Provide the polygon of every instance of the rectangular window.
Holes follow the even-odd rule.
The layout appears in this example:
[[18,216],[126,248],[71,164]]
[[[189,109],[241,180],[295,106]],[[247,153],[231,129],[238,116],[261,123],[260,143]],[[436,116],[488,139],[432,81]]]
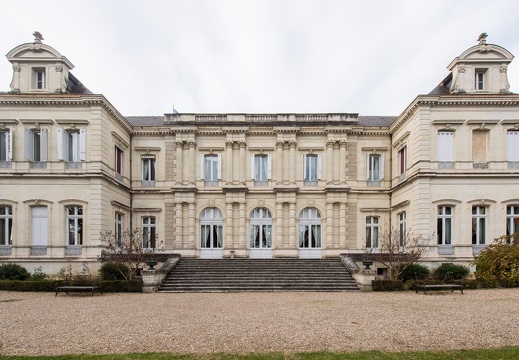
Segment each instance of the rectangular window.
[[155,217],[143,217],[142,219],[143,241],[143,248],[146,249],[151,249],[155,248],[156,242],[156,221]]
[[25,159],[30,161],[37,162],[47,162],[48,136],[48,129],[37,129],[33,130],[25,128],[24,131],[24,155]]
[[205,181],[205,186],[217,186],[218,182],[221,178],[221,154],[207,154],[200,156],[200,167],[201,179]]
[[398,150],[398,175],[401,176],[405,176],[406,168],[407,163],[406,165],[407,158],[406,160],[407,154],[407,146],[405,146]]
[[366,218],[366,248],[378,248],[379,226],[379,218],[377,217],[369,216],[367,217]]
[[72,206],[66,208],[67,218],[67,244],[72,246],[77,245],[83,245],[83,211],[82,206]]
[[454,162],[454,132],[450,131],[438,131],[438,162]]
[[476,70],[475,77],[475,90],[482,90],[485,88],[484,79],[485,71],[482,71]]
[[7,246],[12,244],[12,206],[0,206],[0,245]]
[[308,186],[316,186],[319,179],[321,179],[322,171],[322,159],[321,155],[308,154],[304,156],[304,184]]
[[487,131],[473,130],[472,137],[472,157],[474,163],[485,163],[487,160]]
[[122,175],[123,167],[123,158],[124,152],[120,147],[116,146],[115,147],[115,171],[116,175]]
[[64,160],[68,162],[78,162],[86,160],[86,129],[72,130],[67,130],[58,128],[57,133],[57,142],[58,160]]
[[452,235],[453,213],[453,208],[448,206],[438,206],[437,229],[437,234],[438,238],[437,239],[438,245],[452,245]]
[[123,223],[124,216],[122,213],[116,212],[115,215],[115,227],[114,231],[115,235],[116,245],[120,249],[122,245],[122,240],[123,230],[124,232]]
[[519,162],[519,131],[515,131],[509,130],[511,131],[507,131],[507,158],[508,162]]
[[251,155],[251,176],[254,181],[255,179],[255,186],[268,186],[268,181],[271,177],[271,155],[258,154],[260,155]]
[[406,212],[402,212],[397,215],[398,217],[399,240],[399,244],[400,248],[405,246],[406,238]]
[[486,228],[487,208],[482,206],[472,206],[472,245],[481,245],[486,244]]
[[369,154],[367,157],[367,182],[379,182],[384,176],[384,156],[376,154]]
[[3,131],[0,131],[0,161],[12,161],[12,131],[11,129]]
[[519,233],[519,206],[507,206],[506,232],[507,235],[510,235],[514,233]]
[[142,167],[142,177],[143,185],[147,186],[151,186],[155,185],[156,176],[155,163],[155,156],[153,155],[144,155],[141,157]]
[[38,89],[46,89],[46,73],[45,68],[33,68],[33,88]]

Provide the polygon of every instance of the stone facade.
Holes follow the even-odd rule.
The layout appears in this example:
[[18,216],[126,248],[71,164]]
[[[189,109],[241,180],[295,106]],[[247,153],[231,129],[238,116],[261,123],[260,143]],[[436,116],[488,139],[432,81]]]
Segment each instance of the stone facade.
[[424,262],[470,262],[474,254],[497,237],[515,229],[514,218],[519,216],[519,137],[519,96],[510,93],[506,70],[513,56],[500,46],[487,44],[485,38],[449,64],[450,75],[428,95],[420,95],[397,117],[360,116],[354,113],[312,114],[192,114],[175,112],[154,117],[124,117],[101,95],[92,94],[71,73],[73,66],[66,58],[36,37],[34,43],[23,44],[10,51],[6,58],[14,65],[11,92],[0,93],[0,178],[1,261],[21,262],[28,268],[42,266],[50,273],[70,264],[96,267],[101,250],[100,232],[141,226],[157,234],[165,253],[177,253],[188,257],[330,257],[345,253],[361,253],[377,245],[377,236],[397,228],[430,238]]

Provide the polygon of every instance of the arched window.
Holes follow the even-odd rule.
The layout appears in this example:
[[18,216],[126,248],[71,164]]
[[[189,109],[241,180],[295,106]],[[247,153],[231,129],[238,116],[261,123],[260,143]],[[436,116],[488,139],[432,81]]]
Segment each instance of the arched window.
[[223,248],[223,217],[221,211],[217,208],[207,208],[201,213],[200,222],[200,244],[201,248],[211,249],[216,248]]
[[299,218],[299,248],[321,248],[321,231],[322,221],[320,212],[315,208],[306,208],[301,211]]
[[250,217],[250,249],[272,248],[272,216],[269,210],[265,208],[256,208],[251,212]]

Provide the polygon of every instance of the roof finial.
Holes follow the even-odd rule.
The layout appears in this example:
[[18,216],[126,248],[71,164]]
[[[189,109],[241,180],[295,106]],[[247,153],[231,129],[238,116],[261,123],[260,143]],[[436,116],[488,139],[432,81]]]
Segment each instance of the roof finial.
[[482,45],[486,45],[486,39],[488,35],[487,33],[481,33],[478,39],[479,44]]
[[35,31],[33,34],[34,38],[34,42],[40,44],[42,43],[42,40],[44,40],[42,35],[39,31]]

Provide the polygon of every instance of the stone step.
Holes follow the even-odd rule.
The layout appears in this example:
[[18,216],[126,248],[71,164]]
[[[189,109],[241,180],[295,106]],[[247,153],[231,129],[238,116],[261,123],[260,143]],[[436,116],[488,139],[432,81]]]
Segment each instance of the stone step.
[[330,259],[200,259],[182,258],[176,266],[164,281],[159,290],[163,292],[210,292],[253,291],[358,291],[355,281],[338,258]]

